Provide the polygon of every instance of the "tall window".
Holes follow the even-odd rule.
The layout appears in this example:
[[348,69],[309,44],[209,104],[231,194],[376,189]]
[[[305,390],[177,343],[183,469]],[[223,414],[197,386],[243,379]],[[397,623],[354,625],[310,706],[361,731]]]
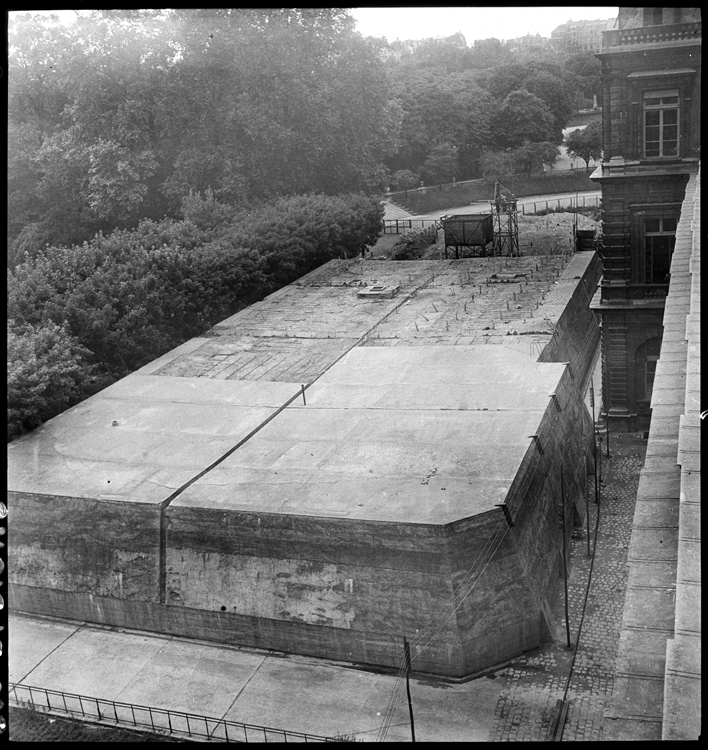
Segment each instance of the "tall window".
[[669,282],[671,258],[674,247],[677,222],[676,218],[662,217],[664,218],[644,218],[644,249],[645,253],[644,276],[644,284],[661,284]]
[[678,155],[679,98],[678,89],[658,91],[649,91],[644,93],[644,157],[651,157],[674,156]]
[[639,390],[637,396],[639,400],[650,400],[654,383],[657,364],[659,359],[661,344],[661,338],[652,338],[638,348],[635,359]]

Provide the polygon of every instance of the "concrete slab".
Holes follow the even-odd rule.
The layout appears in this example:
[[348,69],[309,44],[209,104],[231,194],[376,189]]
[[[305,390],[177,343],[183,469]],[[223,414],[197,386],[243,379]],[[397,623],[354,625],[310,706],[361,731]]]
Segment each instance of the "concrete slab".
[[[192,485],[173,501],[172,507],[203,507],[424,523],[444,523],[493,509],[512,482],[535,433],[565,368],[563,364],[535,363],[530,374],[527,356],[504,348],[400,347],[353,349],[306,392],[307,405],[298,400],[215,469]],[[484,386],[484,409],[474,409],[457,390],[461,381],[472,391],[479,384]],[[374,409],[362,408],[368,392]],[[453,404],[470,408],[451,410]],[[361,406],[351,408],[351,399]]]
[[649,628],[657,630],[665,630],[667,635],[673,632],[676,594],[673,590],[666,589],[632,588],[626,589],[623,628]]
[[[303,660],[289,659],[267,660],[253,677],[225,718],[245,722],[264,723],[273,726],[286,726],[297,731],[312,731],[313,720],[317,724],[319,733],[334,736],[345,734],[360,741],[376,741],[383,724],[391,696],[397,695],[393,716],[385,736],[386,741],[410,741],[410,722],[402,678],[349,669],[338,666],[314,665]],[[413,704],[417,741],[487,741],[498,698],[495,691],[489,690],[485,678],[458,685],[429,679],[421,680],[412,675],[411,680],[411,696]],[[274,702],[273,695],[288,695],[288,701]],[[316,717],[312,712],[316,704]]]
[[[52,690],[111,700],[116,700],[125,688],[145,666],[165,645],[165,639],[153,635],[118,632],[93,628],[81,627],[33,669],[25,681]],[[115,664],[121,664],[121,669],[116,671]]]
[[148,660],[118,694],[117,699],[123,702],[223,718],[246,685],[266,659],[265,655],[177,639],[165,640],[163,647]]
[[8,620],[9,641],[8,645],[9,681],[15,683],[24,682],[31,685],[37,684],[43,686],[42,682],[32,682],[38,676],[33,674],[34,669],[57,649],[78,630],[79,625],[70,623],[16,616],[11,615]]
[[641,674],[663,678],[666,665],[666,655],[667,633],[654,631],[642,628],[638,629],[627,629],[622,632],[615,669],[620,674]]
[[[300,390],[300,385],[262,383],[256,394],[254,384],[220,384],[216,387],[179,379],[134,375],[125,378],[106,390],[71,409],[8,446],[9,487],[16,492],[117,500],[128,502],[161,503],[179,487],[222,456],[266,420]],[[256,405],[243,405],[252,398]]]
[[678,536],[678,525],[676,520],[676,526],[672,527],[648,528],[637,527],[636,523],[633,528],[628,555],[629,560],[643,560],[675,562],[677,558]]
[[[674,499],[669,499],[643,498],[637,502],[635,510],[634,521],[635,526],[652,527],[678,527],[679,521],[679,509]],[[663,540],[659,540],[659,544],[663,544]]]
[[[328,735],[368,733],[377,728],[378,722],[373,707],[383,714],[389,695],[384,677],[370,673],[333,666],[317,666],[301,660],[287,659],[268,659],[258,670],[249,682],[247,691],[243,692],[224,718],[231,720],[277,727],[282,726],[301,732],[313,731],[312,726],[316,724],[319,733]],[[287,696],[287,700],[272,700],[275,695]],[[362,699],[369,710],[362,710]],[[378,697],[372,701],[372,693]]]

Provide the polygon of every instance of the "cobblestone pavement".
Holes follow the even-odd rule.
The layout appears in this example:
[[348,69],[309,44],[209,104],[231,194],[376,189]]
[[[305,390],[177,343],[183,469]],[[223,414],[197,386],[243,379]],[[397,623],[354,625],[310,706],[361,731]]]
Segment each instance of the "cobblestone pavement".
[[[496,674],[501,689],[494,722],[489,741],[541,741],[551,739],[557,712],[557,701],[563,698],[567,687],[568,712],[562,736],[563,741],[602,740],[604,711],[612,694],[614,667],[622,618],[628,572],[626,561],[640,471],[647,445],[640,434],[611,434],[611,458],[607,460],[603,447],[600,515],[596,556],[578,645],[578,637],[591,562],[587,554],[587,529],[576,530],[571,546],[568,592],[571,650],[567,648],[563,582],[559,585],[553,605],[559,639],[524,655]],[[590,541],[592,546],[598,507],[594,502],[594,484],[591,477],[588,484],[590,513]]]

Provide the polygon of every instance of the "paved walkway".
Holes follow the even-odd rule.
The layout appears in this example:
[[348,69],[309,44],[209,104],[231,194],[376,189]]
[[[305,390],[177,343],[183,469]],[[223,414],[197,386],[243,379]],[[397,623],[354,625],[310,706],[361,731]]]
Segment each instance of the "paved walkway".
[[[10,681],[63,691],[320,735],[349,735],[363,741],[375,741],[379,735],[390,699],[395,696],[395,709],[385,741],[410,741],[410,728],[403,680],[334,662],[215,645],[184,639],[12,614],[10,618]],[[548,739],[557,700],[567,694],[570,704],[563,741],[603,739],[605,710],[611,694],[627,576],[626,560],[638,479],[646,444],[638,435],[611,435],[611,461],[603,460],[602,504],[597,553],[579,646],[575,654],[566,648],[562,583],[554,601],[559,640],[528,653],[496,672],[465,683],[413,676],[411,686],[417,741],[536,741]],[[573,540],[569,581],[571,641],[576,644],[590,565],[584,533]],[[590,481],[590,526],[593,530],[597,510]]]
[[[470,204],[442,209],[423,214],[414,215],[386,200],[384,208],[384,220],[410,218],[417,220],[427,220],[436,219],[448,214],[461,213],[469,213],[474,205],[482,204]],[[546,201],[550,207],[560,206],[567,206],[575,202],[576,192],[567,192],[556,194],[543,194],[518,198],[517,205],[519,212],[524,208],[528,211],[532,210],[535,202],[537,210],[542,210]],[[578,194],[581,207],[584,199],[588,205],[595,205],[599,200],[602,192],[598,191],[583,191]]]
[[[587,532],[576,534],[572,542],[569,583],[569,612],[571,651],[567,647],[564,611],[564,593],[562,583],[556,596],[554,611],[560,624],[558,631],[559,640],[520,658],[501,675],[495,723],[489,737],[490,741],[541,741],[549,739],[557,701],[565,696],[570,703],[562,741],[600,740],[604,738],[605,714],[613,689],[617,652],[628,574],[626,563],[639,475],[647,443],[638,435],[611,435],[611,458],[602,457],[601,512],[596,555],[579,644],[578,636],[591,561],[587,554]],[[594,487],[591,479],[589,483],[591,548],[598,507],[594,502]]]

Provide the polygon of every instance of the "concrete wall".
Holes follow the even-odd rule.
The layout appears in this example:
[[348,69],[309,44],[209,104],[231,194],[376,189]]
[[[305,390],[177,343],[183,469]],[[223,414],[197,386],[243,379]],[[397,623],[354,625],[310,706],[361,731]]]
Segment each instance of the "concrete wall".
[[[499,517],[496,536],[506,533],[498,552],[480,580],[474,594],[462,607],[458,616],[467,674],[525,651],[554,636],[553,627],[547,618],[551,599],[562,574],[562,529],[559,514],[561,507],[560,473],[563,466],[563,494],[565,499],[566,531],[565,546],[569,545],[573,527],[584,522],[585,457],[589,454],[592,438],[592,422],[574,381],[566,371],[556,391],[557,399],[551,399],[538,431],[542,454],[535,441],[529,448],[506,499],[514,525],[506,531],[506,521]],[[472,563],[472,554],[461,543],[452,557],[453,580],[462,576]]]
[[[577,270],[583,275],[573,286],[572,293],[555,325],[554,334],[537,360],[541,362],[569,362],[571,369],[572,377],[577,380],[576,386],[584,393],[591,376],[597,349],[600,342],[600,329],[590,307],[590,303],[602,276],[602,261],[597,254],[593,252],[585,268]],[[573,261],[586,255],[581,252]]]
[[[159,506],[81,498],[73,498],[10,492],[8,499],[12,512],[11,538],[13,583],[25,586],[92,594],[99,597],[157,602],[158,598],[159,542],[160,515]],[[13,602],[16,609],[24,609],[22,600]]]
[[[206,503],[168,503],[175,488],[160,485],[166,499],[149,504],[132,502],[129,487],[121,501],[11,492],[11,605],[15,610],[361,663],[400,667],[404,634],[411,641],[415,670],[458,676],[471,675],[538,645],[550,629],[545,613],[560,576],[559,473],[563,463],[567,512],[566,545],[572,529],[571,505],[579,499],[592,428],[579,388],[594,354],[588,323],[587,297],[596,282],[598,259],[577,258],[578,270],[554,287],[555,305],[547,300],[549,320],[557,310],[555,333],[543,354],[545,361],[571,361],[573,372],[547,364],[554,377],[529,383],[522,376],[524,361],[507,374],[535,405],[524,418],[537,426],[540,443],[519,441],[508,476],[507,503],[515,524],[512,529],[488,496],[473,510],[466,494],[460,494],[462,511],[449,523],[412,523],[404,514],[398,522],[363,520],[354,517],[318,516],[319,506],[294,514],[222,508],[214,495],[221,484],[206,488]],[[465,481],[480,483],[490,447],[469,439],[460,466],[467,467]],[[514,443],[507,422],[499,419],[497,443],[502,450]],[[554,383],[556,398],[546,401],[537,383]],[[207,433],[199,444],[213,447],[215,436]],[[481,386],[477,396],[500,406]],[[453,463],[458,457],[454,441],[447,450]],[[489,353],[488,367],[504,359]],[[236,492],[225,479],[223,486],[229,497]],[[481,400],[469,413],[487,410]],[[82,426],[81,439],[91,440]]]

